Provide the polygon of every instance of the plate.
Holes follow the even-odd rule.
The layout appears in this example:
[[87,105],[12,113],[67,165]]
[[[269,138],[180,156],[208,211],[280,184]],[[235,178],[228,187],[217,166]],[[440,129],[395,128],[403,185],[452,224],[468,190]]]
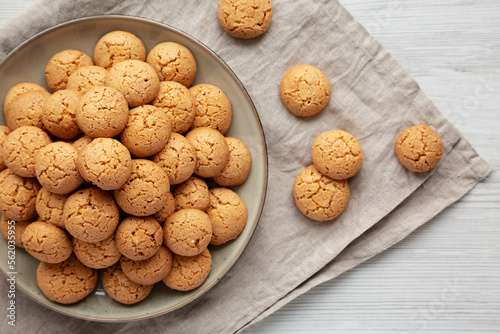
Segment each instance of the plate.
[[[6,92],[14,85],[20,82],[34,82],[48,88],[44,75],[45,66],[51,57],[58,52],[67,49],[79,50],[92,57],[94,47],[100,37],[109,31],[118,30],[128,31],[139,37],[144,43],[148,52],[158,43],[166,41],[177,42],[189,48],[197,61],[198,71],[193,85],[200,83],[210,83],[222,89],[231,101],[233,112],[232,124],[226,136],[236,137],[243,141],[252,154],[252,167],[247,181],[241,186],[232,188],[242,199],[247,206],[248,214],[247,224],[238,238],[221,246],[210,246],[213,264],[210,274],[204,284],[191,292],[182,292],[171,290],[161,282],[157,283],[148,298],[135,305],[124,305],[116,302],[106,295],[100,283],[90,296],[82,301],[71,305],[64,305],[52,302],[41,293],[36,282],[36,269],[39,262],[33,258],[23,249],[17,247],[15,259],[15,271],[16,288],[44,306],[67,315],[89,320],[114,322],[139,320],[167,313],[188,304],[205,293],[222,279],[238,259],[249,242],[258,223],[264,201],[267,183],[267,156],[263,130],[257,113],[251,99],[240,81],[228,66],[213,51],[185,33],[174,28],[154,21],[124,16],[102,16],[75,20],[55,26],[32,37],[10,53],[0,64],[0,101],[2,106]],[[4,276],[13,271],[7,268],[7,241],[0,236],[0,270]],[[0,123],[5,125],[4,112],[0,112]]]

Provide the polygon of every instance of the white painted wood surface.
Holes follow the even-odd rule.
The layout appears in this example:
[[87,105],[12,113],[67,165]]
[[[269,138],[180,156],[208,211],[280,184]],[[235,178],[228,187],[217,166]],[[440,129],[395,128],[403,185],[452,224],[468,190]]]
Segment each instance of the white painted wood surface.
[[[494,171],[489,178],[474,188],[469,194],[397,245],[336,279],[318,286],[244,332],[246,334],[302,333],[500,333],[500,0],[341,0],[342,4],[387,48],[413,76],[437,106],[465,135],[481,155],[493,165]],[[31,4],[34,0],[0,0],[0,26],[6,23]]]

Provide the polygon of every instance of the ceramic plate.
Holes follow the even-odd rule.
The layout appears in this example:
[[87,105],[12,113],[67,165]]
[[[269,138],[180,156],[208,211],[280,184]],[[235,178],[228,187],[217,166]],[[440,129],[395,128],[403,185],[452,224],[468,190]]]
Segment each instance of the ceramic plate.
[[[16,249],[15,266],[17,289],[23,292],[34,300],[49,308],[74,317],[99,321],[128,321],[142,319],[166,313],[183,306],[205,293],[219,281],[227,273],[243,252],[257,225],[264,201],[267,179],[267,159],[265,143],[262,127],[252,101],[240,81],[226,64],[213,52],[198,41],[177,29],[155,22],[136,18],[120,16],[108,16],[82,19],[61,24],[32,37],[8,55],[0,65],[0,100],[2,106],[6,92],[14,85],[20,82],[35,82],[47,88],[44,76],[44,70],[47,63],[54,54],[65,49],[77,49],[92,57],[95,44],[101,36],[110,31],[121,30],[132,32],[143,41],[148,51],[160,42],[171,41],[179,43],[189,48],[196,58],[198,71],[194,84],[209,83],[217,86],[223,90],[231,101],[233,112],[233,119],[230,129],[226,135],[238,138],[244,142],[252,154],[252,169],[246,182],[241,186],[233,188],[247,205],[248,219],[245,229],[237,239],[217,247],[209,246],[213,261],[213,266],[209,276],[202,286],[190,292],[180,292],[168,289],[162,282],[156,284],[153,291],[147,299],[135,305],[123,305],[116,302],[106,295],[100,283],[94,292],[81,302],[71,305],[64,305],[51,302],[40,291],[36,282],[36,269],[39,262],[21,248]],[[11,271],[7,266],[7,241],[0,237],[0,269],[4,275]],[[0,112],[0,123],[5,125],[4,112]]]

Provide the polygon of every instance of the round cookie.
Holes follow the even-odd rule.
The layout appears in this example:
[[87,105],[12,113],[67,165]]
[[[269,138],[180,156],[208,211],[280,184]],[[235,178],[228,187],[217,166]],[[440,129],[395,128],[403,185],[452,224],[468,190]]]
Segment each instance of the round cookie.
[[162,110],[152,105],[143,105],[130,110],[128,122],[124,130],[120,135],[120,142],[128,148],[131,154],[137,157],[145,157],[153,155],[161,151],[168,141],[170,137],[172,127],[169,115]]
[[37,221],[27,226],[23,234],[22,241],[27,252],[35,258],[41,261],[49,263],[59,263],[66,260],[72,254],[73,248],[71,240],[64,231],[49,223]]
[[65,229],[63,214],[63,208],[68,196],[52,193],[45,188],[43,186],[38,193],[36,199],[35,208],[40,220],[51,224],[56,226],[62,229]]
[[196,165],[196,151],[190,141],[183,136],[177,133],[171,133],[170,138],[162,150],[152,157],[152,160],[160,166],[167,174],[171,185],[179,184],[187,180],[194,172]]
[[37,268],[37,283],[40,289],[47,298],[52,301],[63,304],[73,304],[87,297],[95,288],[97,284],[99,275],[97,270],[89,268],[84,265],[73,255],[63,262],[55,264],[50,264],[42,261]]
[[114,234],[111,234],[109,237],[101,241],[94,243],[83,241],[76,238],[73,239],[73,251],[77,258],[87,267],[95,269],[101,269],[109,267],[118,262],[122,256],[117,247]]
[[162,225],[163,225],[170,215],[172,215],[176,210],[176,202],[174,197],[172,193],[169,191],[166,196],[165,199],[166,197],[165,203],[161,209],[153,215],[156,220]]
[[94,64],[91,58],[79,50],[69,50],[64,50],[54,55],[47,64],[45,70],[45,78],[50,89],[54,92],[66,88],[68,79],[71,74],[81,67],[93,65]]
[[37,194],[41,186],[35,178],[23,178],[15,174],[9,169],[5,169],[0,174],[0,213],[7,218],[18,221],[23,221],[32,219],[36,217],[36,208],[35,204]]
[[190,87],[194,80],[197,72],[197,66],[195,58],[189,49],[181,44],[169,41],[157,44],[149,53],[147,57],[146,62],[152,66],[158,74],[160,81],[174,81],[180,83],[186,87]]
[[53,193],[62,195],[71,193],[79,187],[84,181],[77,168],[76,162],[78,153],[74,146],[68,143],[58,141],[47,145],[39,150],[36,156],[36,161],[35,166],[36,172],[36,176],[40,184],[49,191]]
[[203,211],[196,209],[181,209],[170,216],[166,221],[164,225],[164,243],[173,253],[184,256],[194,256],[199,254],[207,248],[212,237],[212,225],[209,216]]
[[77,106],[82,95],[81,93],[75,90],[63,89],[56,92],[46,99],[43,108],[42,122],[45,128],[53,135],[62,139],[74,139],[82,135],[82,132],[78,126],[75,115]]
[[108,138],[96,138],[83,149],[78,156],[77,163],[78,169],[85,180],[92,183],[100,188],[104,190],[112,190],[119,189],[129,179],[132,169],[132,159],[130,153],[125,146],[116,139]]
[[176,205],[177,210],[191,208],[198,209],[202,211],[206,211],[210,204],[210,195],[208,186],[206,182],[202,179],[193,175],[189,179],[173,188],[172,193],[175,199]]
[[141,159],[132,160],[132,171],[130,177],[122,187],[113,192],[115,199],[117,203],[123,211],[131,215],[144,217],[151,215],[159,211],[164,205],[167,195],[170,190],[170,186],[167,174],[155,163],[149,160]]
[[128,121],[129,111],[128,105],[126,100],[122,93],[115,88],[103,86],[95,86],[88,90],[82,97],[76,110],[76,121],[81,130],[93,138],[102,137],[113,137],[119,134],[125,127]]
[[152,217],[137,217],[129,216],[121,222],[116,231],[115,237],[117,247],[121,254],[130,259],[136,261],[144,260],[154,255],[161,247],[164,236],[162,226]]
[[160,89],[158,95],[150,103],[171,116],[172,126],[172,131],[176,133],[183,133],[187,131],[191,128],[196,112],[194,100],[188,88],[178,82],[172,81],[160,81]]
[[11,132],[6,138],[2,147],[2,155],[5,165],[14,173],[22,177],[36,177],[36,172],[35,168],[36,160],[36,155],[40,149],[53,142],[52,141],[47,133],[37,127],[31,126],[23,126]]
[[348,204],[350,197],[350,191],[347,179],[341,180],[334,180],[320,173],[313,164],[298,174],[293,185],[293,194],[296,205],[301,212],[307,217],[317,221],[325,221],[333,219],[340,215],[344,211]]
[[6,168],[7,167],[4,162],[3,159],[1,152],[3,145],[4,142],[10,132],[9,128],[7,126],[1,125],[0,126],[0,171]]
[[208,276],[211,270],[212,265],[212,261],[210,253],[208,249],[206,249],[198,255],[189,257],[177,255],[174,254],[173,259],[172,268],[169,274],[162,280],[169,288],[180,291],[189,291],[201,286]]
[[33,220],[21,221],[17,221],[11,220],[2,215],[0,222],[0,230],[5,239],[11,242],[14,241],[16,247],[24,248],[24,243],[23,245],[22,237],[27,226],[33,222]]
[[64,205],[63,212],[64,221],[66,230],[74,237],[87,242],[98,242],[107,238],[114,232],[119,222],[119,211],[115,202],[110,194],[96,187],[91,187],[78,190],[69,196]]
[[232,118],[232,110],[230,101],[223,91],[219,88],[210,84],[199,84],[192,87],[189,90],[195,102],[195,116],[193,121],[192,128],[207,127],[217,130],[224,135],[228,130],[230,126]]
[[162,246],[155,254],[146,260],[138,261],[134,261],[124,257],[121,258],[120,263],[123,273],[131,280],[136,283],[147,285],[154,284],[160,281],[167,276],[171,269],[173,260],[172,252],[166,247]]
[[220,245],[229,241],[237,238],[245,227],[247,219],[247,210],[245,204],[235,192],[226,188],[212,188],[210,191],[210,206],[207,211],[207,213],[210,218],[212,225],[212,233],[213,235],[210,244],[213,245]]
[[196,151],[196,165],[194,173],[195,174],[201,177],[208,178],[213,177],[221,173],[224,168],[227,164],[229,156],[229,147],[223,135],[216,130],[206,127],[194,128],[186,134],[186,138],[190,141]]
[[51,94],[44,90],[33,90],[22,94],[12,101],[4,111],[6,124],[10,130],[14,130],[22,126],[34,126],[39,128],[43,128],[43,123],[42,119],[43,115],[43,108],[44,104]]
[[312,161],[316,168],[323,174],[334,179],[340,180],[349,178],[355,175],[361,168],[363,161],[363,153],[359,143],[353,135],[341,130],[332,130],[320,134],[314,141],[311,150],[311,155]]
[[408,128],[402,132],[396,141],[395,148],[396,155],[400,163],[409,170],[415,172],[426,172],[436,167],[442,157],[443,149],[443,144],[439,135],[426,124],[422,123]]
[[133,59],[143,61],[146,59],[146,49],[141,39],[129,32],[117,30],[107,33],[99,39],[94,48],[94,58],[96,65],[108,69],[115,64],[122,61]]
[[92,66],[79,67],[76,71],[69,76],[67,84],[66,89],[80,91],[78,92],[84,93],[94,86],[105,86],[105,79],[107,74],[107,70],[103,67],[90,65]]
[[102,281],[103,287],[109,296],[116,301],[123,304],[134,304],[146,299],[155,285],[144,285],[136,283],[129,279],[123,272],[118,263],[105,269],[102,275]]
[[145,62],[137,60],[127,60],[114,64],[109,70],[105,81],[107,86],[114,87],[122,93],[130,107],[134,107],[145,104],[153,100],[158,94],[160,88],[159,83],[160,82],[157,74],[152,66]]
[[46,89],[43,87],[35,83],[27,82],[21,82],[11,87],[7,92],[4,99],[4,103],[3,107],[5,113],[9,107],[10,103],[17,99],[19,96],[25,93],[30,91],[39,90],[44,91],[48,93]]
[[213,181],[220,186],[231,187],[243,184],[248,177],[251,167],[251,155],[249,150],[241,140],[233,137],[225,137],[229,150],[228,163],[218,176],[213,177]]
[[217,16],[219,23],[227,33],[234,37],[244,39],[249,39],[257,37],[261,35],[267,31],[272,21],[272,6],[270,0],[220,0],[218,5]]
[[93,138],[87,135],[84,135],[72,143],[75,148],[79,153],[89,144],[93,141]]
[[327,77],[320,69],[311,65],[299,65],[289,69],[282,78],[279,88],[280,97],[283,103],[290,113],[302,117],[307,117],[315,115],[322,111],[329,102],[331,95],[331,87]]

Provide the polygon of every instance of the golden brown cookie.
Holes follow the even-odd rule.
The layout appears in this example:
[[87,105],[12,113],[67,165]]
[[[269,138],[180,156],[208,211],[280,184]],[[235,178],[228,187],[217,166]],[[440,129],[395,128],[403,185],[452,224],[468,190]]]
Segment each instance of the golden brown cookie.
[[23,234],[22,241],[27,252],[38,260],[49,263],[58,263],[67,260],[72,253],[73,248],[71,240],[63,230],[49,223],[37,221],[32,223],[27,226]]
[[45,71],[45,78],[50,89],[54,92],[66,88],[69,76],[80,67],[89,66],[94,64],[90,57],[82,52],[77,50],[63,50],[52,57],[46,66]]
[[131,215],[142,217],[152,215],[160,210],[163,206],[166,200],[166,196],[170,190],[170,186],[167,174],[155,163],[149,160],[141,159],[136,159],[132,161],[132,171],[130,177],[122,187],[113,192],[115,199],[117,203],[123,211]]
[[166,197],[165,203],[161,209],[153,215],[156,220],[163,226],[164,222],[166,221],[168,217],[176,211],[176,202],[174,197],[172,193],[169,191]]
[[112,31],[106,34],[99,39],[94,49],[94,58],[96,65],[108,69],[113,65],[119,62],[132,59],[145,61],[146,57],[146,49],[141,39],[140,39],[135,35],[129,32],[117,30],[118,31]]
[[247,210],[245,204],[235,192],[227,188],[219,187],[219,188],[210,188],[210,205],[207,212],[212,224],[212,229],[213,235],[210,244],[215,245],[219,245],[237,238],[245,227],[247,219]]
[[205,250],[208,246],[212,237],[212,226],[209,216],[203,211],[196,209],[181,209],[170,216],[166,221],[164,225],[164,243],[173,253],[184,256],[194,256],[199,254]]
[[98,280],[98,271],[85,266],[73,255],[63,262],[55,264],[50,264],[42,261],[37,268],[37,283],[40,289],[47,298],[52,301],[63,304],[73,304],[87,297],[96,287]]
[[76,148],[79,153],[89,144],[93,141],[93,138],[87,135],[84,135],[72,143],[75,148]]
[[14,130],[22,126],[33,126],[43,128],[43,123],[42,119],[43,113],[43,108],[45,101],[52,95],[44,90],[32,90],[34,91],[29,91],[20,95],[8,105],[8,108],[4,109],[6,125],[8,126],[10,130]]
[[334,180],[320,173],[313,164],[299,173],[295,180],[293,187],[293,194],[296,205],[301,212],[307,217],[317,221],[324,221],[334,219],[344,211],[348,204],[350,197],[350,191],[347,179],[341,180]]
[[62,229],[65,229],[63,214],[63,208],[68,196],[52,193],[45,188],[43,186],[39,191],[36,198],[35,208],[40,220],[51,224],[56,226]]
[[125,127],[128,121],[129,110],[127,102],[122,93],[115,88],[103,86],[95,86],[88,90],[82,97],[76,110],[76,121],[81,130],[93,138],[102,137],[113,137],[119,134]]
[[85,180],[92,183],[103,190],[113,190],[121,188],[129,178],[132,171],[132,159],[130,153],[125,146],[116,139],[108,138],[96,138],[83,149],[78,156],[77,163],[78,169]]
[[35,164],[36,176],[40,184],[45,188],[51,192],[62,195],[71,193],[83,184],[84,180],[77,168],[76,161],[78,153],[74,146],[68,143],[59,141],[51,143],[40,149],[36,155]]
[[201,210],[206,211],[210,204],[210,195],[208,186],[206,182],[202,179],[193,175],[189,179],[182,183],[173,187],[172,192],[175,199],[176,205],[177,210],[184,209],[192,208]]
[[196,151],[196,165],[194,173],[200,177],[209,178],[220,174],[227,164],[229,157],[229,147],[223,135],[219,131],[206,127],[199,127],[201,128],[196,128],[187,133],[185,137],[191,142]]
[[162,110],[152,105],[143,105],[130,110],[128,122],[124,130],[120,135],[120,142],[128,148],[131,154],[137,157],[147,157],[155,154],[162,150],[168,141],[170,137],[172,126],[169,115]]
[[35,165],[36,161],[35,157],[39,150],[52,142],[48,134],[39,128],[31,126],[23,126],[11,132],[6,138],[2,147],[2,154],[3,160],[7,167],[13,172],[22,177],[35,177],[36,175]]
[[154,68],[158,75],[161,81],[174,81],[188,87],[193,83],[197,72],[197,66],[195,58],[189,49],[181,44],[169,41],[157,44],[149,53],[147,57],[146,62]]
[[237,186],[243,184],[249,175],[251,167],[251,156],[250,152],[244,143],[239,139],[232,137],[225,137],[227,143],[229,148],[229,152],[228,163],[218,176],[213,177],[213,181],[221,186],[230,187]]
[[3,144],[5,140],[10,132],[9,128],[7,126],[1,125],[0,126],[0,171],[6,168],[7,167],[4,162],[3,159],[1,151],[2,151]]
[[104,240],[94,243],[83,241],[76,238],[73,239],[73,251],[77,258],[87,267],[95,269],[101,269],[109,267],[118,262],[122,256],[117,247],[114,234],[112,234]]
[[272,6],[270,0],[220,0],[218,6],[217,16],[219,23],[227,33],[234,37],[245,39],[249,39],[257,37],[261,35],[267,31],[272,21]]
[[232,116],[232,110],[230,101],[223,91],[219,88],[210,84],[199,84],[192,87],[189,90],[194,99],[196,114],[191,128],[208,127],[216,130],[224,135],[228,130],[231,124]]
[[114,87],[122,93],[130,107],[136,107],[147,103],[153,100],[158,94],[160,88],[159,83],[159,79],[157,74],[152,66],[145,62],[137,60],[127,60],[114,64],[109,70],[105,82],[107,86]]
[[0,213],[8,219],[23,221],[32,219],[36,217],[36,209],[35,204],[37,194],[41,186],[35,178],[23,178],[15,174],[9,169],[5,169],[0,174]]
[[23,245],[22,237],[27,226],[33,222],[34,220],[21,221],[17,221],[9,219],[4,216],[2,216],[0,220],[0,230],[5,239],[9,241],[14,243],[16,247],[24,248],[24,243]]
[[212,267],[212,261],[210,253],[208,249],[206,249],[198,255],[189,257],[177,255],[174,254],[173,259],[172,268],[170,272],[162,281],[171,289],[182,291],[190,291],[202,285],[209,275]]
[[439,135],[426,124],[422,123],[411,127],[402,132],[396,141],[395,146],[396,155],[400,163],[409,170],[415,172],[426,172],[436,167],[442,157],[443,149],[443,144]]
[[123,272],[119,264],[119,263],[104,270],[102,277],[102,283],[105,290],[110,297],[116,301],[123,304],[134,304],[146,299],[155,285],[142,285],[134,282],[127,277]]
[[339,180],[350,178],[356,174],[361,168],[363,161],[363,153],[360,145],[354,136],[342,130],[332,130],[320,134],[313,143],[311,150],[311,155],[312,161],[316,168],[323,174],[331,178]]
[[17,99],[20,95],[30,91],[39,90],[44,91],[48,93],[46,89],[43,87],[37,84],[28,82],[21,82],[11,87],[7,92],[4,99],[4,113],[5,111],[6,113],[9,108],[10,103]]
[[163,240],[163,230],[160,224],[152,217],[139,217],[129,216],[121,222],[116,231],[115,237],[117,247],[121,254],[130,259],[136,261],[144,260],[154,255],[161,247]]
[[114,232],[119,222],[119,211],[115,202],[110,194],[96,187],[91,187],[78,190],[69,196],[64,205],[63,212],[65,227],[68,232],[74,237],[86,242],[98,242],[107,238]]
[[121,258],[120,263],[123,273],[131,280],[136,283],[145,285],[154,284],[160,281],[167,276],[171,269],[173,260],[172,252],[166,247],[162,246],[155,254],[146,260],[138,261],[134,261],[124,257]]
[[94,86],[105,86],[105,79],[107,74],[107,70],[103,67],[90,65],[92,66],[85,66],[79,68],[69,76],[67,84],[66,89],[80,91],[78,92],[84,93]]
[[77,107],[82,94],[76,90],[64,89],[56,92],[46,99],[43,108],[42,122],[45,128],[53,135],[62,139],[74,139],[82,135],[82,132],[79,128],[75,116]]
[[331,94],[331,87],[327,77],[320,69],[311,65],[298,65],[288,70],[285,74],[280,83],[279,90],[281,100],[290,113],[302,117],[307,117],[315,115],[322,111],[329,102]]

